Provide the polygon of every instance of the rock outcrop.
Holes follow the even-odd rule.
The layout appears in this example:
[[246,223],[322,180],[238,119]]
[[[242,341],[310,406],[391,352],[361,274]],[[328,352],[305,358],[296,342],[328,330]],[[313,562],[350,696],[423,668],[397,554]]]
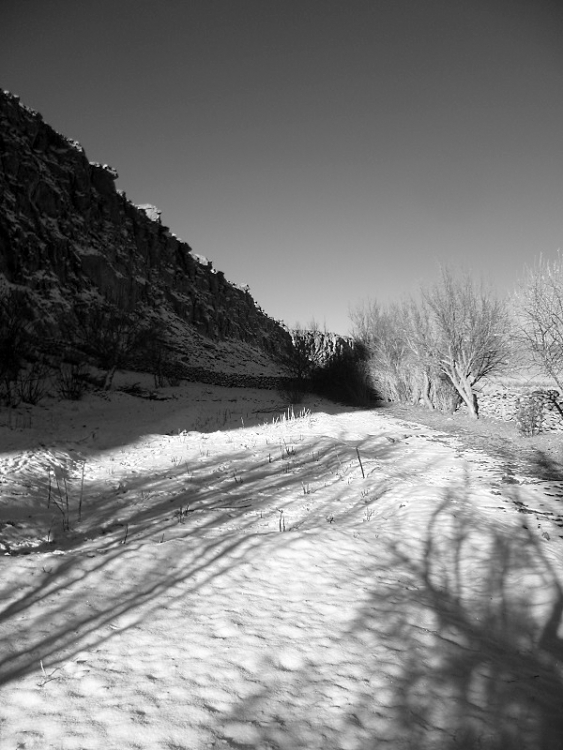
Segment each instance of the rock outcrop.
[[300,351],[305,352],[312,365],[319,366],[326,365],[332,358],[356,352],[359,345],[350,337],[344,337],[334,333],[319,330],[297,329],[290,330],[290,332],[293,343],[298,352]]
[[83,148],[45,123],[40,114],[21,104],[19,98],[6,92],[0,92],[0,282],[27,287],[45,316],[69,308],[76,299],[107,300],[125,311],[146,310],[161,316],[180,341],[190,341],[189,354],[192,363],[200,356],[193,346],[204,347],[213,362],[228,350],[228,343],[233,340],[259,352],[253,360],[267,363],[291,350],[291,337],[286,329],[264,313],[255,303],[247,289],[230,283],[210,262],[193,254],[191,248],[162,224],[159,210],[151,205],[136,206],[114,185],[118,173],[108,165],[89,162]]

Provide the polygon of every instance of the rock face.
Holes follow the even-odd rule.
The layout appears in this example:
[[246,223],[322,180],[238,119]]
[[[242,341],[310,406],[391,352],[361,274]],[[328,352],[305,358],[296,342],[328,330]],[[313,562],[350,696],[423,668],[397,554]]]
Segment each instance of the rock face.
[[26,286],[47,315],[57,306],[64,308],[77,299],[106,299],[125,311],[150,310],[164,316],[174,328],[201,342],[242,342],[251,348],[256,348],[268,358],[288,352],[291,346],[291,334],[257,307],[247,289],[232,284],[206,260],[194,255],[189,247],[162,225],[159,210],[151,205],[135,206],[115,186],[117,172],[108,166],[89,162],[81,145],[58,133],[44,122],[40,114],[21,104],[18,97],[0,91],[0,282]]
[[290,331],[293,343],[295,345],[301,342],[305,350],[313,363],[320,366],[325,365],[328,361],[337,356],[353,352],[357,346],[352,338],[348,338],[329,332],[325,332],[318,330],[295,329]]

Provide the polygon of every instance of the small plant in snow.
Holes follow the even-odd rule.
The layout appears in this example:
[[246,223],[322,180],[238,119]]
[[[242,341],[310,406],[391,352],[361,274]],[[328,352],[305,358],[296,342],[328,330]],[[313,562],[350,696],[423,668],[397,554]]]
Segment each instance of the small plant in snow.
[[336,448],[336,446],[334,446],[334,450],[338,461],[340,475],[342,475],[342,464],[339,453],[338,452]]
[[[295,456],[295,450],[294,446],[286,444],[284,440],[283,442],[286,457],[287,456]],[[283,455],[283,450],[282,453]]]
[[69,487],[71,481],[70,468],[72,468],[79,471],[80,487],[76,511],[78,523],[82,520],[82,514],[84,494],[85,468],[86,461],[73,461],[71,467],[67,465],[57,466],[48,466],[47,508],[49,509],[52,505],[59,511],[62,517],[62,527],[64,532],[71,530],[71,507]]
[[87,385],[86,381],[87,369],[82,363],[69,363],[63,362],[59,367],[56,377],[55,386],[61,398],[71,400],[80,400],[86,391]]
[[[60,512],[62,516],[62,525],[63,531],[70,531],[70,508],[67,477],[64,468],[61,473],[61,481],[54,470],[49,467],[48,472],[48,490],[47,507],[49,508],[52,503]],[[53,485],[53,476],[55,485]]]
[[18,374],[16,383],[18,398],[25,403],[36,405],[46,394],[48,389],[47,380],[49,372],[49,368],[44,362],[36,361],[31,363],[28,367],[21,370]]
[[78,510],[78,521],[81,522],[83,498],[84,486],[85,462],[86,461],[81,461],[81,479],[79,499]]

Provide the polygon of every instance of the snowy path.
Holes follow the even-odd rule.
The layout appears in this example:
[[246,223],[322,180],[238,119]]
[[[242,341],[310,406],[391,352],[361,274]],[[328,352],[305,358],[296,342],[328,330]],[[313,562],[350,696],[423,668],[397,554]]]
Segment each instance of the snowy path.
[[[229,414],[241,427],[206,433],[193,430],[174,435],[142,432],[152,406],[127,398],[100,406],[100,432],[94,443],[52,439],[37,449],[14,447],[0,457],[2,505],[2,535],[12,551],[30,550],[32,554],[1,557],[0,662],[0,748],[30,750],[160,750],[220,748],[451,750],[458,748],[559,749],[563,744],[563,550],[560,487],[535,482],[503,483],[504,468],[491,459],[461,453],[454,439],[374,412],[342,411],[321,402],[301,419],[256,420]],[[45,506],[51,476],[52,503],[63,503],[67,485],[71,531],[61,534],[61,509]],[[215,419],[228,420],[214,394]],[[178,404],[160,423],[180,419]],[[76,517],[82,496],[82,519]]]

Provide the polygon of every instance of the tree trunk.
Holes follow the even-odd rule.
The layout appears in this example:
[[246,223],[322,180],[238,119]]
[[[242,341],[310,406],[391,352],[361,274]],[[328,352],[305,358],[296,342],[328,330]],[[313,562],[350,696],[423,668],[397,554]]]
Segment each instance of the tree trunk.
[[455,371],[454,372],[446,371],[448,377],[461,398],[466,405],[472,418],[477,419],[479,418],[478,402],[477,397],[469,380],[466,376],[462,375]]
[[431,381],[429,376],[425,370],[423,377],[424,382],[422,389],[423,399],[426,406],[429,410],[433,410],[435,408],[430,396],[431,390]]
[[468,408],[470,414],[472,418],[477,419],[479,418],[478,410],[477,399],[474,393],[471,393],[471,395],[467,395],[463,392],[459,390],[461,398]]
[[112,384],[115,373],[117,369],[117,365],[110,368],[105,377],[103,389],[107,391],[111,389]]

